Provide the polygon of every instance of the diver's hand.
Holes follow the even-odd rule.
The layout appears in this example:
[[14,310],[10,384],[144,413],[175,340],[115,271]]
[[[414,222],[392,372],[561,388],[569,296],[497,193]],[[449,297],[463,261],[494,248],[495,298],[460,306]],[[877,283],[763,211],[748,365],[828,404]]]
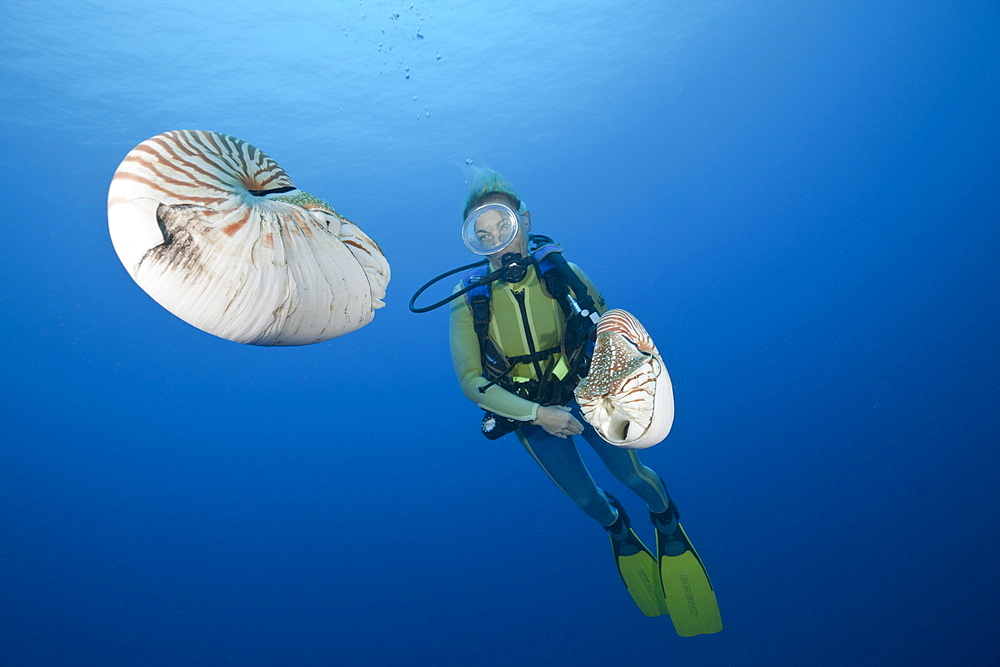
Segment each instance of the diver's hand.
[[548,433],[557,437],[565,439],[569,436],[582,434],[583,426],[572,414],[568,407],[556,405],[554,406],[539,406],[536,418],[532,423],[539,426]]

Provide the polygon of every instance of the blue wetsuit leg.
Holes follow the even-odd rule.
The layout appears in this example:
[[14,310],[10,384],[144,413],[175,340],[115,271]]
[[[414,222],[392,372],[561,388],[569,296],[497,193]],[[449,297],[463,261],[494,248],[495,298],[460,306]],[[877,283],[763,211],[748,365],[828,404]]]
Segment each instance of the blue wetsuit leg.
[[612,445],[603,439],[590,424],[584,420],[575,402],[570,404],[574,409],[574,416],[584,424],[583,437],[591,446],[611,473],[643,500],[651,511],[659,513],[667,509],[668,495],[659,476],[639,460],[637,451]]
[[[616,518],[615,510],[610,506],[605,495],[597,486],[582,460],[573,438],[561,439],[547,433],[540,426],[526,425],[519,429],[518,437],[522,444],[560,490],[576,503],[581,510],[604,526],[610,525]],[[635,451],[616,447],[605,442],[583,418],[574,401],[570,406],[574,415],[584,426],[583,436],[594,449],[613,475],[640,496],[653,511],[663,511],[666,507],[667,494],[656,474],[640,462]]]

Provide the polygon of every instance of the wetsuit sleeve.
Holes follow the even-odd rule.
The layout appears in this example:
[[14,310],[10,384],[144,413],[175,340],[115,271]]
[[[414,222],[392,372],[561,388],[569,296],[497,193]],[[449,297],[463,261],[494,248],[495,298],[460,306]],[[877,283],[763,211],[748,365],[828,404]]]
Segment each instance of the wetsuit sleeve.
[[450,331],[450,344],[453,363],[463,394],[482,408],[503,416],[520,421],[534,421],[537,416],[538,404],[515,395],[496,385],[492,386],[483,393],[478,390],[489,382],[482,376],[482,367],[478,337],[475,332],[470,310],[464,298],[457,298],[451,302]]
[[608,309],[604,299],[593,283],[580,267],[571,262],[567,262],[571,268],[583,282],[587,289],[589,294],[594,301],[598,314],[603,315]]

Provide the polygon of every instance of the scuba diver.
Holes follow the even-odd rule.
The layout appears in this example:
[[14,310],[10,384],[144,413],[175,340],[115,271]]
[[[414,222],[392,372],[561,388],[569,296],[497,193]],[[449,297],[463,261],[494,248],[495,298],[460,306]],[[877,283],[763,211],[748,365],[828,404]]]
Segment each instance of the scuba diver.
[[[581,269],[563,258],[561,249],[546,236],[530,235],[532,218],[511,184],[493,170],[481,170],[472,177],[463,212],[463,238],[468,249],[486,259],[443,274],[423,286],[411,299],[410,310],[423,313],[450,302],[450,346],[454,366],[463,394],[486,412],[481,426],[484,436],[494,440],[511,432],[562,492],[608,533],[619,573],[637,606],[647,616],[670,614],[681,637],[718,632],[722,627],[717,603],[705,570],[679,522],[679,514],[660,477],[640,461],[636,451],[608,444],[584,418],[574,398],[574,387],[587,374],[597,318],[608,309],[602,296]],[[656,533],[656,556],[639,540],[620,501],[596,485],[575,444],[574,436],[582,436],[613,475],[647,504]],[[417,298],[429,285],[463,270],[469,270],[449,297],[424,309],[413,306]]]

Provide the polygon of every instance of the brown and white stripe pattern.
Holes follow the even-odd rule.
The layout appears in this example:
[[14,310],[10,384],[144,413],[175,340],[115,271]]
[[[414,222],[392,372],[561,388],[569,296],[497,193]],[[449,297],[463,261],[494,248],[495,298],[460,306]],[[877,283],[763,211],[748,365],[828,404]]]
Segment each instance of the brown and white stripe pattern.
[[116,252],[135,282],[166,309],[202,330],[238,342],[260,345],[296,345],[320,342],[355,330],[371,321],[382,302],[391,273],[379,245],[321,199],[295,188],[293,181],[275,161],[257,147],[230,135],[204,131],[170,131],[142,142],[127,155],[112,178],[108,202],[109,229]]
[[588,375],[577,386],[575,394],[584,416],[603,438],[611,444],[632,449],[650,447],[665,438],[672,425],[674,409],[671,381],[658,351],[647,331],[635,317],[625,310],[613,309],[604,314],[598,323],[596,346]]

